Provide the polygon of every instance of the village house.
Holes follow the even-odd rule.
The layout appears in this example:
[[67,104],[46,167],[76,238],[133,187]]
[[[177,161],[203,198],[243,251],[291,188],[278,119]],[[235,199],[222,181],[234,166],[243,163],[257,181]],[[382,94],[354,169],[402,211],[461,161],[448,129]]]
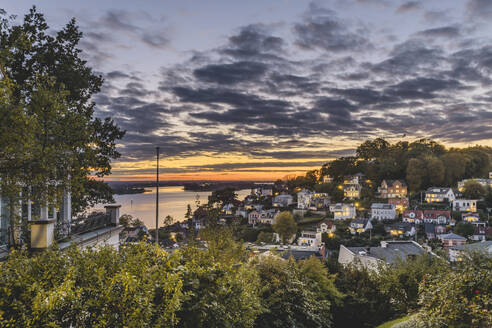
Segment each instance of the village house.
[[455,246],[451,246],[449,249],[449,255],[450,261],[454,262],[457,261],[462,261],[463,257],[467,256],[471,253],[479,252],[484,256],[492,256],[492,241],[482,241],[484,242],[479,242],[471,244]]
[[371,221],[369,218],[357,218],[350,223],[349,230],[352,235],[359,234],[364,232],[373,228]]
[[462,216],[462,221],[464,222],[471,223],[475,223],[480,221],[479,213],[475,212],[466,212],[461,214]]
[[454,246],[464,245],[465,244],[467,239],[466,238],[456,234],[452,233],[449,233],[445,234],[437,235],[437,238],[441,240],[444,248],[448,248]]
[[441,225],[432,223],[425,223],[424,226],[424,232],[426,235],[427,239],[433,239],[437,238],[438,235],[444,234],[447,232],[446,227],[445,225]]
[[248,224],[254,225],[259,224],[264,224],[273,225],[275,222],[277,216],[280,212],[278,210],[274,209],[271,209],[267,210],[255,210],[251,211],[248,215]]
[[289,194],[279,194],[281,195],[277,195],[272,198],[272,205],[275,207],[287,207],[293,203],[293,196]]
[[322,246],[322,234],[324,233],[333,234],[337,227],[330,221],[323,221],[317,225],[316,230],[305,230],[301,231],[301,235],[298,239],[298,246],[308,246],[318,248]]
[[378,187],[378,191],[380,195],[380,198],[402,198],[407,196],[407,186],[405,182],[401,180],[383,180],[380,187]]
[[356,199],[360,198],[361,189],[361,185],[357,183],[344,183],[343,186],[344,197],[348,199]]
[[455,199],[453,202],[453,211],[470,212],[476,212],[477,210],[477,200],[463,199]]
[[481,178],[465,179],[458,182],[458,190],[463,192],[465,184],[469,181],[472,181],[478,183],[484,187],[485,188],[491,187],[492,189],[492,172],[489,172],[489,178]]
[[311,201],[314,193],[308,190],[304,189],[297,193],[297,208],[302,209],[309,209],[311,206]]
[[314,192],[312,196],[311,201],[311,207],[312,207],[316,209],[323,209],[328,208],[331,202],[331,200],[330,196],[326,193],[318,193]]
[[484,221],[482,224],[479,224],[475,225],[474,230],[475,228],[474,233],[471,237],[472,240],[479,241],[484,241],[488,239],[486,238],[492,238],[492,227],[487,227]]
[[409,202],[408,198],[404,197],[400,198],[388,198],[388,204],[393,204],[398,212],[401,213],[408,208],[409,204]]
[[330,206],[330,212],[332,212],[335,220],[352,219],[356,217],[356,209],[354,205],[352,204],[339,203],[331,205]]
[[424,210],[424,215],[423,222],[428,223],[442,224],[446,224],[450,223],[451,215],[450,211],[444,210]]
[[259,197],[269,197],[273,195],[272,189],[271,187],[263,186],[259,186],[251,189],[251,194],[256,196]]
[[454,201],[456,197],[454,192],[452,188],[431,187],[426,190],[425,195],[425,201],[428,203],[435,203],[450,202]]
[[419,224],[423,223],[423,221],[424,215],[422,210],[405,210],[402,215],[402,221],[405,222],[413,224]]
[[333,178],[329,175],[324,175],[322,179],[323,183],[329,183],[333,182]]
[[391,235],[393,237],[411,237],[415,235],[416,231],[415,226],[409,223],[402,222],[399,222],[395,223],[385,227],[385,231]]
[[351,264],[368,269],[377,271],[380,265],[392,265],[398,263],[398,261],[406,261],[407,259],[414,258],[427,252],[417,243],[413,241],[381,241],[381,245],[378,247],[347,247],[341,244],[340,247],[338,261],[341,265],[351,265]]
[[349,176],[344,177],[344,184],[361,184],[362,181],[364,177],[364,174],[362,173],[357,173],[357,174]]
[[394,205],[392,204],[378,203],[373,203],[371,206],[371,219],[375,219],[380,221],[387,220],[394,220],[396,216],[396,210]]

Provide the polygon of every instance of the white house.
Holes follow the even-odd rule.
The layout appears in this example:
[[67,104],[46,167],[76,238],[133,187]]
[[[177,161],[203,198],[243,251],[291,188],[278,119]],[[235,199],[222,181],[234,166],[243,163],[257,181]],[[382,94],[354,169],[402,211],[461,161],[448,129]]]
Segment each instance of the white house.
[[334,220],[352,219],[356,217],[356,209],[354,205],[352,204],[336,203],[338,204],[330,205],[330,210],[334,215]]
[[288,194],[280,194],[282,195],[278,195],[272,198],[272,205],[275,207],[286,207],[293,203],[293,196]]
[[359,218],[355,220],[353,220],[350,224],[349,229],[351,233],[351,234],[355,235],[357,233],[359,234],[368,230],[372,229],[373,227],[370,219],[366,218]]
[[469,253],[478,252],[486,256],[492,257],[492,241],[484,241],[465,245],[453,246],[449,248],[449,255],[450,261],[461,261],[463,257],[468,256]]
[[381,245],[378,247],[347,247],[341,244],[340,246],[338,262],[343,265],[347,265],[354,264],[354,265],[377,271],[380,265],[391,265],[397,263],[401,260],[405,261],[410,258],[418,256],[427,252],[419,244],[413,241],[381,241]]
[[484,187],[485,188],[489,187],[489,185],[492,189],[492,172],[489,172],[489,179],[485,178],[465,179],[458,182],[458,190],[463,192],[465,184],[469,181],[473,181],[478,183]]
[[425,201],[428,203],[433,203],[449,201],[451,202],[455,200],[456,198],[455,194],[452,188],[431,187],[426,190],[425,195]]
[[308,246],[318,248],[322,246],[322,234],[326,232],[326,233],[331,234],[336,230],[336,226],[330,221],[323,221],[318,224],[315,231],[313,230],[305,230],[301,231],[301,235],[298,239],[298,246]]
[[304,189],[297,193],[297,207],[300,209],[309,209],[311,206],[311,201],[314,193],[308,190]]
[[476,212],[477,210],[477,200],[465,199],[457,199],[453,200],[453,211],[470,212]]
[[360,198],[361,189],[361,185],[357,183],[344,183],[343,185],[344,197],[346,197],[348,199],[356,199]]
[[371,219],[375,219],[380,221],[385,220],[394,220],[396,216],[396,209],[394,205],[393,204],[381,203],[373,203],[371,206]]

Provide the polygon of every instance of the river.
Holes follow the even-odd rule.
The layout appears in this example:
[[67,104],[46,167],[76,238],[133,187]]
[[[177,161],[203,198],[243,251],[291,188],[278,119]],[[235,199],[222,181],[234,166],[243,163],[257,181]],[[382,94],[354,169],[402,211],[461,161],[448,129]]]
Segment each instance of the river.
[[[194,210],[196,207],[196,200],[203,204],[206,203],[211,192],[203,192],[185,191],[183,186],[159,187],[159,225],[163,223],[164,218],[168,215],[172,216],[176,221],[184,221],[188,203]],[[150,190],[144,193],[134,194],[115,195],[114,197],[116,204],[121,205],[120,211],[120,215],[125,214],[129,214],[136,218],[140,218],[149,229],[155,229],[155,209],[156,187],[146,189]],[[239,200],[243,200],[246,196],[250,194],[250,189],[236,191]],[[98,205],[95,209],[101,209],[105,205]]]

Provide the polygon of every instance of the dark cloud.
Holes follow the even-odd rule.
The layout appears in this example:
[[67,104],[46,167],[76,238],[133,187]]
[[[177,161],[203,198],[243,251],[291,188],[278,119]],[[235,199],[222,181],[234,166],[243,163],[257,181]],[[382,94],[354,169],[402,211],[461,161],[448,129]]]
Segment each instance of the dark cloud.
[[360,32],[354,32],[350,31],[348,26],[343,21],[339,19],[334,11],[319,7],[311,3],[309,10],[305,16],[304,22],[294,25],[294,33],[296,36],[295,44],[300,48],[308,50],[320,49],[328,51],[337,52],[351,51],[366,49],[371,47],[370,43]]
[[405,13],[413,11],[415,11],[421,8],[421,4],[420,1],[407,1],[400,5],[396,10],[397,13]]
[[460,36],[461,35],[460,30],[458,27],[454,26],[446,26],[444,27],[434,28],[421,31],[417,33],[416,34],[416,35],[425,37],[434,38],[438,37],[451,38],[456,38]]
[[206,82],[214,82],[220,84],[233,84],[255,80],[264,75],[267,70],[267,65],[262,63],[247,61],[240,61],[230,64],[210,65],[194,70],[193,74],[200,80]]

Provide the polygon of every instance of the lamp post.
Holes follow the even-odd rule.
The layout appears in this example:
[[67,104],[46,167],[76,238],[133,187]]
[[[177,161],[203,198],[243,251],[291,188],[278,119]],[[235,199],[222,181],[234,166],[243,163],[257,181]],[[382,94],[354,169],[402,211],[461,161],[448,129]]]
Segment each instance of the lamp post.
[[160,148],[156,146],[156,160],[157,162],[156,175],[156,222],[155,227],[156,225],[155,236],[156,245],[158,245],[159,240],[158,235],[158,227],[159,207],[159,152]]

